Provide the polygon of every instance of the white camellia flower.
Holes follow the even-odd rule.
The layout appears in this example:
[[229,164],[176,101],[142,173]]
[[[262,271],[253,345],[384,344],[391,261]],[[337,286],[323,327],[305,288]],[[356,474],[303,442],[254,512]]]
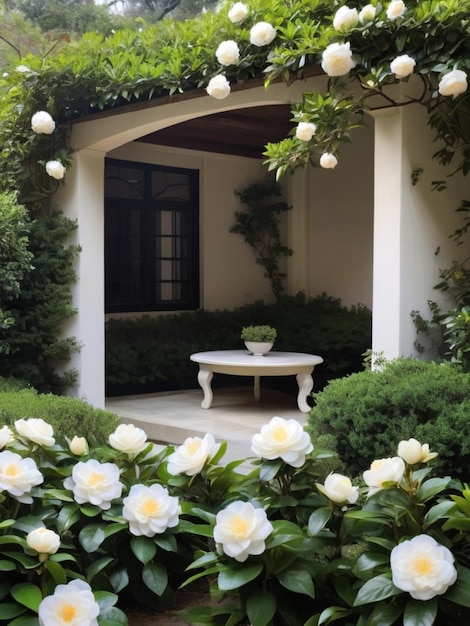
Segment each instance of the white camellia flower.
[[71,440],[69,444],[69,448],[72,453],[78,456],[84,455],[88,453],[89,449],[88,443],[85,437],[74,436],[72,440]]
[[316,131],[316,126],[314,123],[304,122],[299,122],[296,129],[296,138],[302,141],[310,141]]
[[[60,536],[53,531],[44,527],[39,527],[27,534],[26,539],[27,545],[34,550],[40,555],[51,555],[56,553],[60,546]],[[45,558],[40,558],[41,561],[45,561]]]
[[248,13],[248,7],[244,3],[240,2],[236,2],[231,8],[228,13],[229,20],[233,23],[239,23],[244,20]]
[[0,429],[0,450],[4,448],[13,438],[13,434],[10,428],[6,425]]
[[379,459],[372,462],[370,469],[363,472],[363,476],[365,483],[369,486],[368,497],[379,491],[384,483],[389,482],[399,483],[403,476],[405,469],[405,464],[402,458],[398,456],[394,457]]
[[392,0],[388,5],[386,14],[388,19],[393,21],[403,16],[406,11],[406,6],[403,0]]
[[89,584],[79,579],[75,579],[67,584],[59,584],[55,589],[53,595],[47,596],[40,603],[38,610],[39,626],[98,626],[98,622],[97,618],[100,612],[100,608],[94,597],[93,593]]
[[167,489],[158,484],[154,484],[149,487],[142,485],[133,485],[130,490],[129,495],[123,499],[123,508],[122,515],[129,523],[130,532],[134,535],[152,537],[156,534],[162,533],[168,528],[177,526],[181,509],[178,498],[170,495]]
[[435,541],[430,535],[422,534],[404,541],[391,550],[391,560],[392,580],[394,585],[403,591],[409,592],[412,598],[417,600],[426,601],[445,593],[450,586],[457,580],[457,574],[453,556],[449,549]]
[[73,491],[74,497],[77,503],[82,504],[88,502],[105,510],[110,508],[112,500],[120,497],[122,492],[122,485],[119,481],[120,474],[118,466],[112,463],[99,463],[96,459],[91,459],[85,462],[79,462],[73,467],[72,476],[64,479],[64,487],[69,490]]
[[147,435],[144,430],[139,428],[132,424],[120,424],[116,429],[109,437],[109,444],[115,449],[130,455],[135,455],[142,451],[147,445]]
[[44,479],[34,460],[30,458],[23,458],[19,455],[7,450],[5,450],[0,453],[0,492],[7,491],[21,503],[30,504],[34,501],[29,492],[33,487],[43,483]]
[[238,63],[239,59],[240,53],[238,45],[235,41],[231,40],[226,40],[219,44],[215,54],[217,59],[220,64],[226,66]]
[[320,166],[325,169],[334,169],[338,163],[336,156],[330,153],[323,153],[320,158]]
[[259,22],[252,27],[250,31],[250,43],[256,46],[260,47],[268,45],[273,41],[276,36],[276,30],[270,23],[261,21],[263,22]]
[[273,532],[273,526],[267,518],[266,512],[261,508],[255,508],[250,502],[235,501],[217,513],[214,531],[214,541],[221,545],[224,553],[242,563],[251,555],[258,555],[263,553],[265,549],[265,539]]
[[439,455],[436,453],[430,453],[429,444],[422,444],[414,438],[410,438],[409,440],[404,440],[399,443],[397,453],[405,462],[411,465],[419,463],[425,463]]
[[359,13],[359,21],[363,24],[373,21],[375,17],[376,13],[376,8],[373,4],[368,4],[363,7]]
[[231,90],[229,81],[227,79],[224,75],[217,75],[211,79],[206,88],[207,93],[212,97],[219,99],[224,99],[229,95]]
[[31,127],[33,131],[39,134],[51,134],[54,132],[56,124],[52,117],[48,112],[44,111],[38,111],[32,116],[31,121]]
[[55,179],[59,180],[63,179],[65,175],[66,169],[60,161],[55,160],[51,160],[46,163],[46,171],[48,175]]
[[413,73],[416,63],[415,59],[406,54],[398,56],[391,62],[390,67],[392,73],[394,73],[397,78],[400,79],[407,77]]
[[16,431],[22,436],[42,446],[50,447],[55,444],[54,434],[52,426],[40,418],[29,418],[27,419],[20,419],[14,422]]
[[319,484],[316,485],[318,489],[332,501],[338,504],[343,504],[347,502],[353,504],[357,501],[359,494],[359,489],[357,486],[353,486],[350,479],[343,475],[336,473],[330,473],[326,478],[323,485]]
[[308,435],[304,430],[301,424],[293,419],[286,420],[276,416],[271,419],[269,423],[264,425],[261,429],[260,433],[255,434],[252,438],[252,444],[251,448],[255,455],[268,460],[272,460],[280,458],[286,463],[294,467],[301,467],[305,462],[305,456],[313,450],[313,446]]
[[454,97],[466,91],[468,87],[466,72],[456,69],[444,75],[439,82],[438,89],[439,93],[444,96],[450,96]]
[[342,76],[348,74],[350,70],[354,68],[356,64],[352,57],[352,53],[350,49],[350,42],[344,43],[333,43],[327,46],[327,47],[322,54],[322,61],[321,66],[324,72],[331,77]]
[[344,32],[352,28],[358,24],[359,18],[358,12],[356,8],[350,8],[346,6],[341,6],[337,11],[334,17],[333,22],[333,26],[336,30]]
[[219,447],[212,434],[208,433],[203,438],[197,437],[191,437],[186,439],[184,443],[177,448],[168,458],[168,472],[173,475],[180,474],[184,474],[192,476],[201,472],[206,462],[214,456]]

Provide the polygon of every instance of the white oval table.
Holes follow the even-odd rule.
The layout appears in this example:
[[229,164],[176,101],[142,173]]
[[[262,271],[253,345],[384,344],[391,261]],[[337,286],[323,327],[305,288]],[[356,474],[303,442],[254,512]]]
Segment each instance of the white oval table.
[[313,387],[312,373],[315,366],[323,362],[323,358],[317,355],[292,352],[270,352],[262,356],[255,356],[245,350],[219,350],[194,353],[190,356],[190,360],[199,364],[198,382],[204,392],[204,396],[200,406],[204,409],[210,409],[213,398],[211,383],[214,373],[254,377],[254,397],[256,401],[260,401],[260,376],[277,376],[296,375],[299,390],[297,400],[300,411],[307,413],[311,408],[307,402],[307,397]]

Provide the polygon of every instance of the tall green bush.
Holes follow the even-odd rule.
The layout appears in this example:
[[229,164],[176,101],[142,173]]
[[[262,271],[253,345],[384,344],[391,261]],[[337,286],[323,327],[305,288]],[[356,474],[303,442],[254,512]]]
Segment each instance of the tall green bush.
[[314,441],[321,446],[326,444],[335,449],[350,474],[357,475],[364,469],[364,459],[383,458],[396,455],[396,442],[413,437],[429,444],[439,455],[434,463],[440,472],[467,480],[470,461],[470,374],[465,372],[457,365],[446,363],[424,362],[414,359],[397,359],[385,364],[381,371],[366,371],[333,381],[320,393],[316,394],[316,404],[310,413],[308,429]]

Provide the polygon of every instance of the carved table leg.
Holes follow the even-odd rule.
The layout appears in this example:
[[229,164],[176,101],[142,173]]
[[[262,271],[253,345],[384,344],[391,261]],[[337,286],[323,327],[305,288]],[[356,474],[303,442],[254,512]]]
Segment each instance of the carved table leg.
[[301,373],[296,376],[297,381],[299,389],[297,401],[300,411],[306,413],[310,411],[310,407],[307,402],[307,397],[313,388],[313,377],[309,374]]
[[254,376],[254,398],[256,402],[259,402],[260,400],[260,376]]
[[211,387],[211,381],[213,377],[213,373],[212,371],[200,368],[198,375],[198,382],[202,389],[204,393],[204,397],[201,403],[201,408],[205,409],[209,409],[212,403],[213,395]]

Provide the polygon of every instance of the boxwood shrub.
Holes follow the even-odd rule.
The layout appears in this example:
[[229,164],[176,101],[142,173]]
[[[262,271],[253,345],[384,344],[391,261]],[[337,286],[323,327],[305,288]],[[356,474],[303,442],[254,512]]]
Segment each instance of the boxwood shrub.
[[[249,325],[272,325],[278,330],[274,350],[302,352],[317,354],[324,358],[324,364],[315,368],[315,390],[322,389],[327,380],[362,370],[363,352],[371,347],[371,312],[364,306],[345,307],[340,300],[324,294],[314,298],[307,298],[302,293],[295,296],[285,296],[273,304],[267,304],[261,301],[232,310],[199,311],[166,315],[154,318],[147,316],[136,319],[110,319],[106,325],[106,378],[108,395],[124,394],[134,387],[134,392],[195,387],[198,367],[188,359],[193,352],[222,349],[245,349],[240,336],[242,328]],[[275,382],[276,389],[287,382],[278,377]]]
[[41,418],[53,426],[56,439],[67,437],[71,439],[74,435],[86,437],[90,442],[105,443],[110,433],[114,431],[119,422],[119,418],[112,413],[94,407],[82,400],[75,398],[57,396],[52,394],[41,394],[32,389],[20,389],[20,390],[0,392],[0,427],[6,424],[12,426],[17,419],[24,418]]
[[440,474],[448,474],[466,481],[470,480],[470,373],[466,373],[457,365],[450,363],[423,362],[416,359],[406,359],[402,358],[386,363],[381,371],[364,371],[330,382],[324,390],[316,395],[316,403],[309,415],[308,429],[313,440],[320,447],[328,447],[334,449],[344,464],[341,469],[353,476],[359,475],[375,459],[396,455],[397,445],[400,440],[414,437],[422,443],[428,443],[439,455],[433,463]]

